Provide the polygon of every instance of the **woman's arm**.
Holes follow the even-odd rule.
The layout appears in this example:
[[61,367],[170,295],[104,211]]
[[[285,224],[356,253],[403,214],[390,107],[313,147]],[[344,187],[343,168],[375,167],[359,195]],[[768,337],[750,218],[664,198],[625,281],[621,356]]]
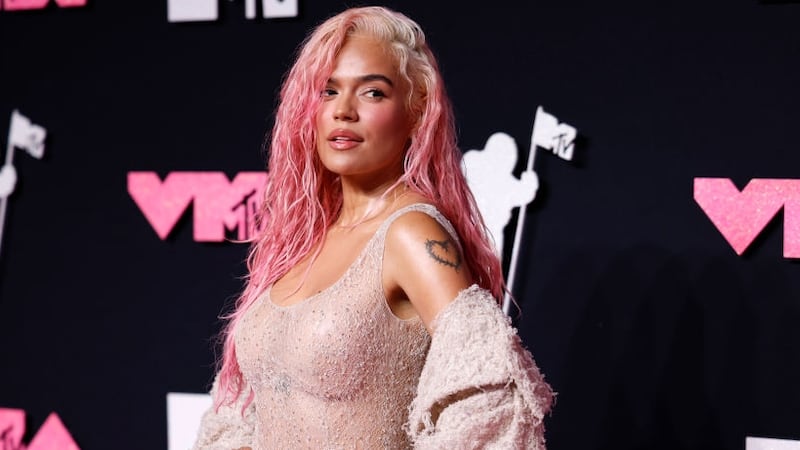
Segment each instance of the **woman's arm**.
[[387,236],[384,264],[384,283],[405,294],[432,334],[432,341],[409,417],[409,433],[417,449],[457,448],[461,449],[493,447],[513,449],[545,449],[543,417],[551,409],[553,394],[530,354],[524,347],[509,319],[490,292],[473,284],[455,237],[433,218],[421,213],[410,213],[401,217],[392,225]]
[[386,239],[383,272],[383,281],[390,298],[408,299],[430,332],[434,318],[456,297],[459,292],[472,284],[473,280],[463,255],[458,238],[432,217],[422,212],[411,212],[398,217],[388,230]]

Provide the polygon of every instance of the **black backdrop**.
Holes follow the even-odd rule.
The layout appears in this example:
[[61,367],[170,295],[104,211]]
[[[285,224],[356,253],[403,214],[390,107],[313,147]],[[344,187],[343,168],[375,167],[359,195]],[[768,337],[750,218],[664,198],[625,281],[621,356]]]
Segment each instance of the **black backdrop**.
[[[580,131],[574,163],[540,153],[535,167],[543,187],[527,211],[516,290],[523,314],[514,320],[559,397],[553,415],[547,419],[549,449],[743,449],[746,435],[800,439],[800,279],[796,262],[783,257],[782,212],[743,255],[737,255],[693,199],[695,177],[730,177],[740,189],[752,178],[800,178],[798,83],[800,76],[800,3],[748,0],[651,2],[501,1],[455,4],[410,0],[383,2],[419,20],[439,57],[459,121],[462,148],[482,148],[490,134],[501,130],[515,138],[524,156],[538,104]],[[54,3],[39,11],[0,11],[0,136],[5,138],[14,108],[48,130],[47,147],[41,161],[16,150],[14,164],[20,180],[8,201],[0,260],[0,407],[26,409],[32,434],[51,411],[58,413],[82,450],[166,448],[166,393],[204,391],[212,374],[211,338],[219,328],[218,314],[240,289],[245,246],[193,240],[191,207],[166,240],[160,240],[125,187],[128,172],[220,171],[230,176],[263,168],[262,138],[269,130],[279,82],[297,44],[312,25],[353,2],[300,0],[298,18],[246,19],[243,0],[219,2],[220,18],[213,22],[169,23],[166,1],[126,2],[90,0],[85,7],[60,8]]]

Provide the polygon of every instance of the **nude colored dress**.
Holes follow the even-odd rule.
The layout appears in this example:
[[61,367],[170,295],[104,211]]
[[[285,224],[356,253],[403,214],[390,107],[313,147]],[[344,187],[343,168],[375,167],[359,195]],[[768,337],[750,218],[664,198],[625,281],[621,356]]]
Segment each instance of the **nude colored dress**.
[[299,303],[284,308],[273,304],[267,291],[245,315],[236,334],[237,357],[246,384],[253,389],[254,399],[242,415],[243,394],[236,404],[205,412],[194,450],[227,450],[250,446],[254,450],[313,449],[504,448],[544,449],[543,417],[551,405],[551,391],[490,293],[475,285],[465,290],[435,319],[434,344],[419,317],[404,321],[393,315],[386,302],[381,281],[382,260],[386,233],[394,219],[410,211],[421,211],[435,218],[458,241],[451,224],[431,205],[417,204],[402,208],[386,219],[345,274],[332,286]]

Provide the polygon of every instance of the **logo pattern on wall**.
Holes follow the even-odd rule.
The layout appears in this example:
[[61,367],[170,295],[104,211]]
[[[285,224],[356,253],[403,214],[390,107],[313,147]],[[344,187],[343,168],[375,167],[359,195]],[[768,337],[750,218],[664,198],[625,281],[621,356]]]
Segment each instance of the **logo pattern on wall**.
[[[796,299],[796,265],[774,263],[783,258],[800,258],[797,199],[800,198],[800,179],[791,177],[798,156],[789,124],[797,121],[792,75],[799,71],[790,45],[798,29],[784,26],[799,12],[800,0],[758,0],[725,6],[726,23],[715,22],[722,5],[660,7],[658,21],[646,7],[631,16],[646,27],[625,27],[625,20],[603,14],[603,7],[593,9],[596,14],[572,14],[572,27],[587,39],[557,39],[564,28],[554,20],[508,32],[509,18],[556,17],[564,8],[540,4],[465,10],[453,21],[451,9],[435,2],[403,2],[410,11],[418,11],[445,53],[442,63],[459,73],[455,89],[485,81],[485,71],[504,86],[526,86],[524,94],[536,97],[543,91],[564,100],[552,105],[554,115],[596,132],[593,148],[602,149],[602,166],[576,171],[562,164],[542,160],[528,168],[522,159],[514,172],[497,170],[497,177],[507,183],[506,194],[517,198],[502,206],[491,226],[501,252],[520,248],[516,292],[533,311],[520,325],[557,384],[566,390],[585,390],[581,398],[601,401],[562,406],[562,414],[552,416],[552,443],[559,448],[591,447],[604,439],[622,447],[633,442],[708,441],[710,447],[746,448],[747,450],[800,450],[800,441],[744,437],[746,429],[798,439],[791,417],[797,389],[782,375],[799,372],[792,355],[799,337],[791,325]],[[132,23],[120,2],[86,0],[0,0],[0,19],[11,37],[8,55],[26,62],[6,72],[8,103],[0,109],[0,257],[15,263],[4,265],[0,306],[14,305],[4,330],[12,340],[33,335],[25,333],[27,319],[13,314],[31,308],[39,312],[61,299],[42,298],[58,291],[60,283],[42,281],[74,280],[64,298],[79,299],[74,312],[94,301],[73,275],[118,271],[112,259],[89,260],[91,253],[65,252],[60,246],[43,246],[32,237],[53,212],[46,207],[71,193],[62,187],[46,204],[28,204],[36,189],[55,185],[57,178],[39,179],[54,163],[65,165],[53,173],[72,181],[66,174],[89,172],[86,187],[98,170],[92,166],[77,166],[84,158],[50,158],[62,126],[51,117],[66,113],[83,120],[100,110],[101,124],[110,134],[147,115],[154,103],[137,101],[123,108],[125,115],[108,115],[101,90],[85,88],[99,72],[111,85],[137,77],[137,55],[120,54],[140,35],[129,27],[113,27],[115,19]],[[143,141],[154,151],[146,156],[153,166],[106,166],[102,175],[116,177],[110,202],[96,202],[92,222],[82,222],[84,209],[71,208],[58,218],[71,229],[105,232],[108,218],[132,217],[140,230],[118,242],[120,251],[108,256],[131,268],[132,277],[147,280],[124,251],[146,240],[172,255],[163,241],[181,235],[173,250],[220,250],[218,245],[197,245],[249,237],[256,200],[262,195],[252,189],[235,190],[238,170],[250,170],[241,154],[226,156],[226,171],[192,160],[192,166],[171,166],[158,156],[169,149],[145,136],[124,144],[125,149]],[[299,0],[165,0],[137,9],[136,22],[146,38],[137,44],[153,43],[144,61],[179,61],[162,49],[213,38],[220,48],[238,48],[256,30],[265,45],[288,42],[290,36],[334,8],[332,5],[303,3],[307,8],[299,18]],[[28,420],[0,421],[0,450],[43,449],[53,423],[48,405],[72,403],[68,417],[62,407],[54,408],[83,447],[85,438],[114,443],[114,430],[99,429],[90,403],[63,389],[54,395],[37,395],[36,378],[14,369],[20,393],[35,393],[0,406],[25,408]],[[525,158],[533,102],[507,102],[491,95],[485,104],[468,106],[461,112],[507,111],[523,117],[523,131],[479,127],[468,148],[491,163],[490,153],[514,149],[515,156]],[[716,424],[711,431],[689,425],[667,432],[650,421],[686,398],[702,398],[693,416]],[[154,356],[173,362],[183,384],[206,376],[207,325],[188,330],[200,336],[196,355],[177,362],[159,346]],[[12,109],[47,135],[47,155],[10,143]],[[600,438],[569,433],[575,407],[610,417]],[[199,80],[228,80],[218,76],[223,69],[246,77],[263,69],[266,75],[278,75],[275,54],[260,51],[261,61],[245,74],[208,53],[208,64],[220,69]],[[65,138],[84,143],[79,156],[108,155],[108,140],[80,134],[100,127],[76,126]],[[53,251],[61,260],[82,262],[54,275],[20,269]],[[622,377],[596,378],[588,388],[581,371],[591,370],[599,355],[614,354],[614,374]],[[156,445],[113,444],[110,447],[158,448],[164,445],[161,427],[137,434],[143,421],[128,421],[140,441]],[[566,135],[552,140],[548,151],[566,162],[584,157]],[[58,233],[57,222],[47,237],[99,250],[108,242],[83,238],[83,233]],[[80,50],[64,41],[80,25],[79,38],[103,30],[103,38]],[[173,445],[174,424],[191,419],[189,413],[168,407],[170,448],[185,450],[188,446]],[[116,299],[123,309],[115,312],[149,311],[131,292]],[[620,420],[638,414],[644,425],[632,439]],[[163,380],[138,377],[140,387],[164,396]],[[542,203],[549,183],[556,192],[542,215],[530,213],[535,201]],[[141,339],[137,329],[119,326],[111,339]],[[245,110],[235,94],[221,102],[227,110]],[[560,204],[561,194],[592,198],[593,202]],[[689,34],[675,33],[670,24],[688,18]],[[211,316],[219,307],[219,294],[203,301]],[[211,285],[225,296],[227,270]],[[582,63],[602,61],[595,69],[634,68],[635,70],[580,70]],[[132,405],[138,417],[152,416],[151,406]],[[172,96],[153,90],[169,114]],[[184,331],[151,329],[151,335],[171,337]],[[68,366],[66,379],[81,376],[86,368]],[[526,248],[537,221],[536,254]],[[180,274],[194,270],[193,258],[174,269]],[[730,376],[717,377],[738,361],[744,368]],[[96,277],[101,293],[118,281]],[[113,157],[114,164],[139,158],[136,153]],[[630,402],[603,401],[606,390]],[[528,161],[548,147],[530,145]],[[39,20],[66,14],[80,21]],[[759,162],[753,161],[750,146],[759,143]],[[121,199],[124,176],[131,200]],[[229,19],[244,25],[241,30],[221,23]],[[19,349],[36,349],[36,340],[20,344]],[[293,7],[284,16],[270,5]],[[522,48],[533,57],[512,59]],[[521,221],[506,214],[519,208]],[[731,23],[748,23],[746,29],[733,29]],[[704,371],[692,371],[693,364],[703,362]],[[586,223],[593,225],[586,235],[579,234]],[[212,179],[218,193],[202,183]],[[773,255],[746,255],[768,249]],[[503,65],[488,68],[494,57]],[[554,171],[570,177],[551,179]],[[51,338],[51,333],[36,333],[36,337]],[[580,109],[581,123],[571,113]],[[179,125],[195,125],[189,117]]]

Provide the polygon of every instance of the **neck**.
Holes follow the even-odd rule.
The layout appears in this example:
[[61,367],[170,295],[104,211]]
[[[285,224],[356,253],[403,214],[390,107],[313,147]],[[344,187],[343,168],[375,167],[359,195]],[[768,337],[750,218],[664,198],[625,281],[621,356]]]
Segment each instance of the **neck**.
[[343,201],[341,213],[335,224],[342,227],[352,227],[368,221],[376,217],[390,206],[401,196],[407,192],[407,188],[404,183],[396,184],[398,179],[394,178],[375,185],[367,187],[359,186],[342,179],[342,188]]

